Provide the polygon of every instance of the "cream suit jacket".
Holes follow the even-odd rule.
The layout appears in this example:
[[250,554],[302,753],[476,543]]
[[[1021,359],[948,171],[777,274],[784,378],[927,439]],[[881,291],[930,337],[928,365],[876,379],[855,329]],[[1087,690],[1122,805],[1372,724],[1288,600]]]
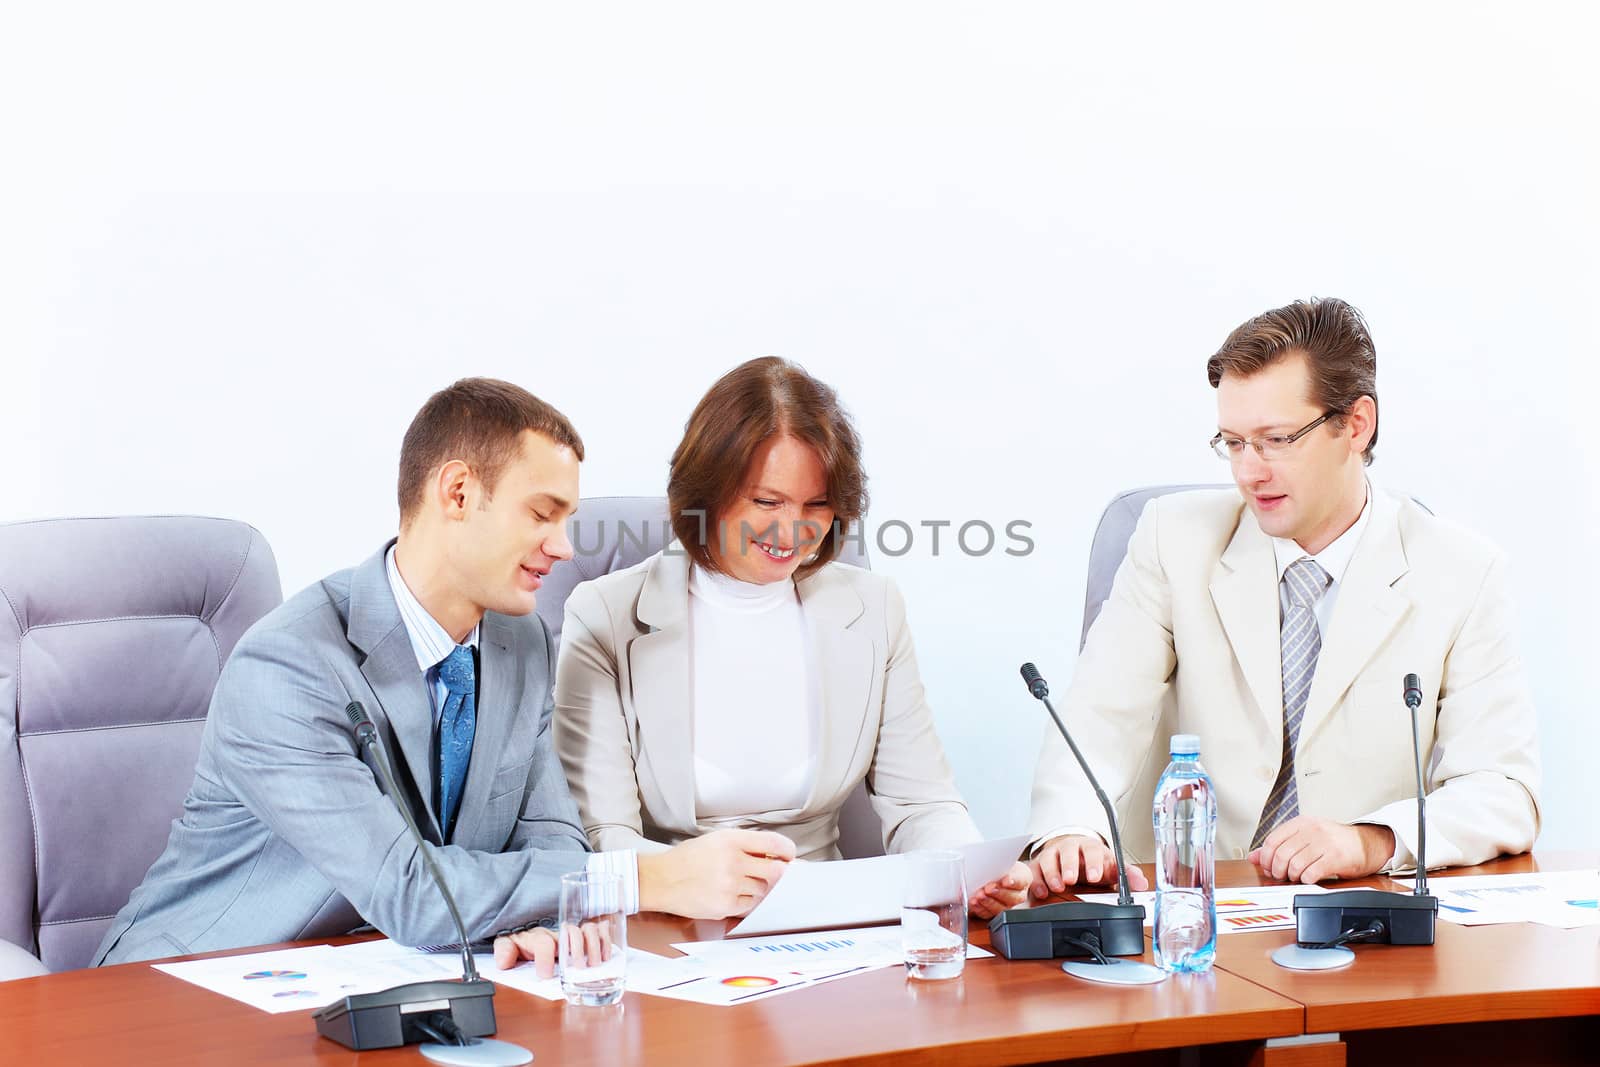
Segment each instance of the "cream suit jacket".
[[[924,695],[902,598],[891,580],[835,561],[796,583],[803,613],[818,651],[823,704],[821,748],[809,800],[799,809],[759,812],[733,821],[697,818],[690,677],[688,559],[675,545],[632,567],[579,585],[567,601],[556,685],[555,741],[586,830],[596,850],[661,848],[729,825],[774,830],[794,839],[800,859],[838,859],[838,812],[850,792],[864,777],[890,853],[982,840],[953,781]],[[761,695],[751,692],[750,714],[762,714]],[[806,754],[773,752],[771,760],[802,759]]]
[[[1425,694],[1418,714],[1428,801],[1428,866],[1472,864],[1531,847],[1539,831],[1536,719],[1521,660],[1514,645],[1504,557],[1486,541],[1399,498],[1373,490],[1370,519],[1342,581],[1304,710],[1295,761],[1301,814],[1389,826],[1397,837],[1394,867],[1414,865],[1416,840],[1415,775],[1409,715],[1402,699],[1404,675],[1418,673]],[[1283,736],[1278,579],[1272,544],[1234,490],[1208,490],[1160,496],[1145,506],[1104,608],[1090,631],[1062,707],[1062,715],[1113,803],[1131,862],[1154,859],[1151,804],[1171,733],[1196,733],[1218,797],[1217,857],[1244,857],[1280,768]],[[1107,834],[1102,810],[1066,746],[1052,728],[1047,734],[1034,782],[1030,831],[1036,838],[1067,826]]]

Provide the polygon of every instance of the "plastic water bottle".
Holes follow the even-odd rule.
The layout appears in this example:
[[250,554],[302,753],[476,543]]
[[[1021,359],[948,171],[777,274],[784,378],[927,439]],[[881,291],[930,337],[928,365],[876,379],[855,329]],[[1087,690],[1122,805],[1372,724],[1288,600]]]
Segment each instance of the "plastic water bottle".
[[1217,809],[1212,783],[1199,762],[1199,736],[1179,733],[1171,738],[1171,759],[1158,784],[1152,809],[1156,852],[1155,954],[1158,965],[1169,972],[1203,972],[1211,969],[1215,954],[1217,920],[1215,903],[1214,856]]

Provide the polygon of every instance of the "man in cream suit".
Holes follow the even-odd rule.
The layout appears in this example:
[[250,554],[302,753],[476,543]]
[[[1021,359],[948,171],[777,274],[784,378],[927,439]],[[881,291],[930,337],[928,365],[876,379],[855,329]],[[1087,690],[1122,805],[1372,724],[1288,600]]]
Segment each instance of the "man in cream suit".
[[[406,945],[453,943],[459,936],[395,805],[406,805],[423,829],[473,940],[493,938],[501,967],[525,956],[550,974],[556,940],[536,924],[556,912],[560,875],[586,869],[620,874],[625,905],[703,917],[724,917],[771,885],[794,850],[777,833],[731,832],[650,858],[623,851],[591,855],[551,740],[553,641],[534,611],[537,590],[554,562],[572,556],[565,525],[577,502],[582,442],[564,415],[511,383],[467,378],[432,396],[406,431],[400,466],[401,534],[356,568],[339,572],[296,595],[245,633],[223,669],[210,707],[194,781],[165,850],[115,920],[95,959],[101,964],[338,935],[367,923]],[[359,700],[376,724],[402,796],[385,797],[371,748],[358,748],[346,707]]]
[[[1089,633],[1065,701],[1065,718],[1116,807],[1130,861],[1154,858],[1150,806],[1171,733],[1198,733],[1218,797],[1217,857],[1251,859],[1270,877],[1306,882],[1362,876],[1415,864],[1416,794],[1409,716],[1402,699],[1404,675],[1418,673],[1425,692],[1419,720],[1428,803],[1429,865],[1471,864],[1531,848],[1539,826],[1536,724],[1522,663],[1514,646],[1505,559],[1490,543],[1407,500],[1374,489],[1366,475],[1378,431],[1375,351],[1360,313],[1341,300],[1297,302],[1263,314],[1236,329],[1207,366],[1218,401],[1218,432],[1211,445],[1230,464],[1237,490],[1172,493],[1146,505],[1103,610]],[[1062,740],[1050,732],[1036,770],[1030,831],[1035,835],[1035,894],[1115,878],[1101,810]]]

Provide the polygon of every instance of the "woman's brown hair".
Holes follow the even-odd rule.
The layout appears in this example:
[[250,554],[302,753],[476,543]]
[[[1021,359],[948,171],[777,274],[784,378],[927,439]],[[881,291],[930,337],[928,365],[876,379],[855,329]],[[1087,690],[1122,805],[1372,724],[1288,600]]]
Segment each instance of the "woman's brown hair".
[[817,550],[796,572],[797,579],[808,575],[838,556],[843,530],[866,514],[868,498],[859,437],[834,390],[795,364],[776,357],[761,357],[742,364],[720,378],[699,402],[687,422],[683,438],[671,457],[667,496],[673,532],[692,561],[712,571],[722,570],[712,553],[719,517],[743,491],[747,469],[758,448],[769,439],[787,434],[813,447],[825,471],[827,500],[835,518]]

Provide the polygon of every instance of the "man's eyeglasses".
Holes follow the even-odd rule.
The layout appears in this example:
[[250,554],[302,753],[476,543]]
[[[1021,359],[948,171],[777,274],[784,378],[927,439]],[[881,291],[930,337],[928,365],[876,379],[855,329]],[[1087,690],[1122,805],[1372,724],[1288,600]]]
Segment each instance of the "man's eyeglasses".
[[1266,435],[1255,438],[1240,438],[1218,432],[1210,441],[1211,448],[1217,456],[1224,460],[1235,462],[1242,458],[1246,446],[1253,447],[1259,456],[1267,462],[1282,458],[1297,441],[1328,420],[1344,413],[1336,411],[1329,411],[1292,433],[1285,435]]

